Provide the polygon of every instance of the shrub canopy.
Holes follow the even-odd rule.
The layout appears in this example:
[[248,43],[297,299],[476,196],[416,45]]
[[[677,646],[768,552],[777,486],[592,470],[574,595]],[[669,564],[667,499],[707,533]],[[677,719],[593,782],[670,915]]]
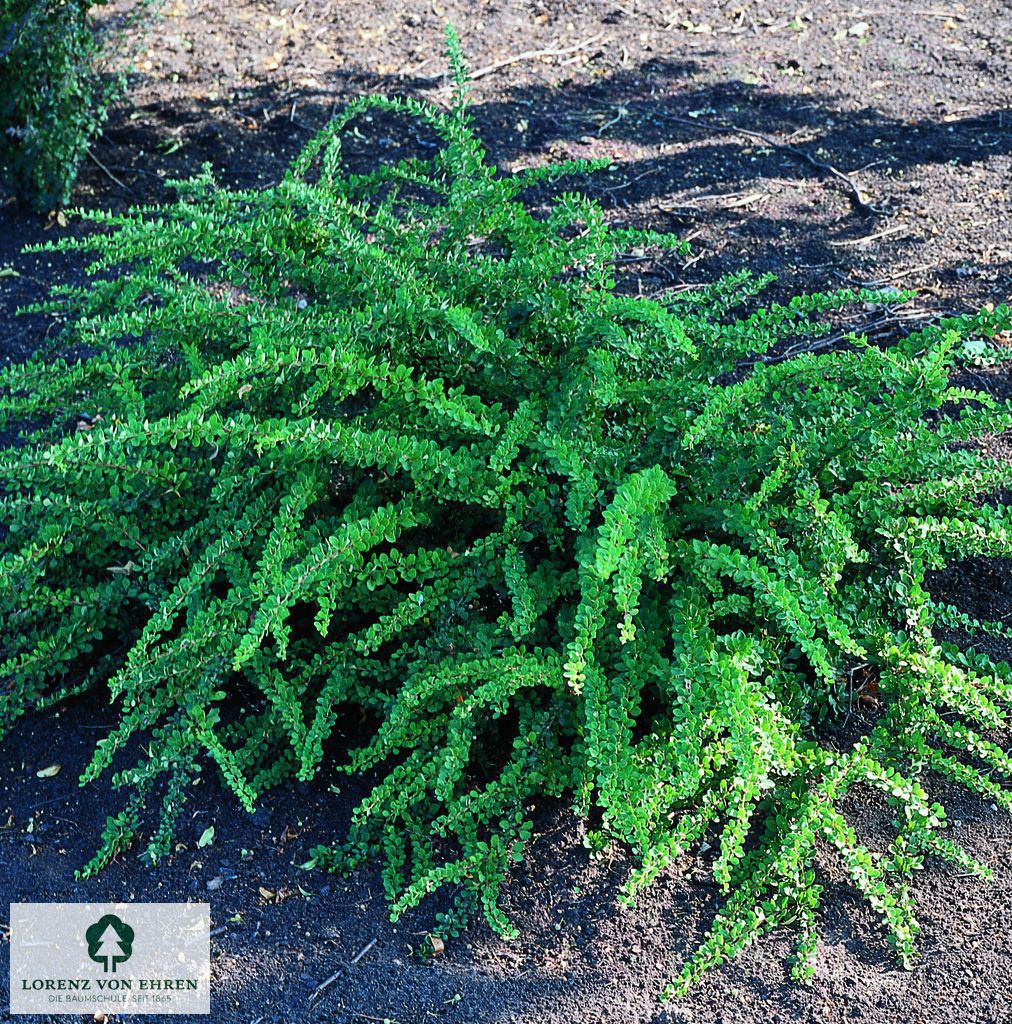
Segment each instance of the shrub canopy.
[[[795,976],[810,975],[820,894],[816,860],[831,849],[884,920],[901,960],[910,960],[917,928],[906,882],[929,854],[975,866],[943,833],[944,811],[923,788],[930,769],[1009,807],[1010,759],[993,737],[1012,713],[1012,669],[983,652],[1008,627],[976,621],[931,593],[927,574],[965,556],[1012,555],[1009,508],[978,500],[1010,483],[1010,467],[983,454],[969,439],[1012,426],[1012,408],[949,381],[960,342],[1009,327],[1008,309],[949,319],[881,348],[856,335],[840,349],[783,358],[783,344],[826,334],[834,309],[886,296],[838,290],[737,313],[766,282],[742,273],[656,302],[616,290],[614,259],[631,248],[678,246],[671,237],[611,227],[593,200],[553,187],[550,208],[534,214],[524,191],[589,167],[575,163],[505,175],[489,165],[468,120],[463,69],[453,40],[458,99],[449,113],[400,97],[359,99],[317,136],[276,188],[236,193],[205,176],[179,186],[178,203],[120,214],[86,213],[99,231],[55,247],[91,253],[93,278],[40,306],[68,317],[64,356],[49,352],[2,373],[2,410],[20,437],[0,455],[7,536],[0,542],[0,726],[87,687],[107,686],[119,717],[82,777],[94,780],[138,734],[146,756],[112,776],[128,795],[88,873],[145,833],[149,856],[164,857],[189,785],[209,757],[248,809],[270,785],[344,770],[372,780],[348,833],[313,854],[318,864],[346,869],[378,855],[395,915],[445,885],[455,896],[441,929],[452,934],[475,909],[508,934],[496,893],[532,833],[531,807],[546,796],[570,796],[579,814],[596,813],[592,843],[621,840],[635,855],[629,895],[707,837],[713,846],[712,873],[727,897],[707,937],[669,989],[675,993],[759,934],[793,921],[799,936]],[[434,155],[351,175],[342,164],[341,134],[362,112],[420,121],[441,143]],[[890,845],[873,853],[844,816],[844,797],[855,788],[883,793],[895,815]],[[882,708],[855,743],[842,743],[832,725],[853,706],[855,680],[868,680]],[[335,730],[359,741],[343,766],[333,766]]]
[[[99,29],[92,11],[109,0],[0,0],[0,183],[43,212],[66,202],[90,143],[106,121],[110,106],[125,90],[125,75],[110,66],[126,37],[124,30]],[[137,27],[156,0],[137,0],[123,16],[127,30]]]

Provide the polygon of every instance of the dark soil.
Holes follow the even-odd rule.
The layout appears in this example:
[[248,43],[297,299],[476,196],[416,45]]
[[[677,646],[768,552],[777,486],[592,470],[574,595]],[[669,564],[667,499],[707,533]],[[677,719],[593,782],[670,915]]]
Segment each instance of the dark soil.
[[[875,330],[896,332],[916,317],[1006,300],[1012,292],[1012,239],[1008,194],[1012,172],[1012,9],[1002,0],[961,3],[895,0],[866,8],[838,0],[663,5],[633,1],[517,2],[242,3],[236,0],[170,0],[141,57],[129,105],[116,111],[81,176],[74,203],[113,208],[166,198],[166,179],[188,176],[209,160],[225,182],[247,186],[274,181],[312,133],[347,99],[374,89],[446,100],[440,31],[449,17],[478,70],[535,49],[568,49],[558,56],[522,59],[484,74],[474,85],[475,115],[492,158],[506,168],[572,156],[612,156],[615,169],[582,182],[618,220],[676,231],[693,242],[693,254],[642,268],[641,288],[690,287],[742,266],[778,274],[773,296],[868,282],[917,289],[916,299],[882,317]],[[89,883],[75,883],[72,871],[89,857],[118,798],[103,783],[79,791],[75,779],[114,713],[93,696],[19,725],[0,748],[0,904],[17,900],[208,900],[213,908],[214,1022],[536,1022],[540,1024],[672,1022],[997,1022],[1011,1021],[1012,822],[988,805],[953,792],[947,805],[964,845],[995,868],[995,883],[983,884],[943,869],[928,870],[916,885],[923,928],[921,964],[908,974],[893,966],[880,927],[831,862],[816,979],[808,990],[785,980],[789,935],[777,934],[702,981],[690,998],[662,1008],[656,994],[701,933],[716,904],[703,861],[688,860],[641,897],[635,911],[619,911],[615,895],[628,865],[620,849],[591,863],[567,809],[544,807],[529,861],[514,873],[504,900],[523,936],[506,945],[479,924],[437,958],[422,959],[432,907],[390,925],[377,873],[364,869],[347,882],[298,869],[313,845],[339,835],[355,795],[354,786],[290,788],[274,793],[251,819],[210,775],[194,796],[173,861],[154,871],[130,856]],[[13,318],[13,309],[77,272],[71,260],[20,254],[22,245],[77,230],[6,205],[0,211],[0,356],[23,359],[53,327],[42,319]],[[943,584],[968,610],[996,618],[1012,609],[1010,566],[994,562],[959,568]],[[363,165],[402,146],[395,126],[366,125],[350,156]],[[852,818],[873,835],[883,824],[879,808],[855,803]],[[1003,368],[984,381],[998,393],[1009,391]],[[214,844],[198,850],[196,840],[212,823]],[[35,772],[56,762],[61,774],[40,780]],[[312,1007],[313,991],[339,972]],[[8,972],[0,963],[0,1005]]]

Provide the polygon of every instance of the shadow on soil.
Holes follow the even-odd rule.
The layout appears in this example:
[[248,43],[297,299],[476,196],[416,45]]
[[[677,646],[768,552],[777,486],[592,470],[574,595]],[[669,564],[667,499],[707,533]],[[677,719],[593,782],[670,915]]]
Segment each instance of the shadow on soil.
[[[580,156],[610,156],[615,168],[580,183],[609,209],[635,211],[635,218],[685,235],[703,223],[718,231],[733,231],[782,250],[768,253],[764,262],[774,269],[787,249],[802,254],[809,269],[845,266],[852,254],[845,247],[882,229],[885,222],[854,199],[864,172],[873,172],[876,183],[865,198],[884,215],[901,212],[895,191],[919,195],[922,187],[908,177],[920,167],[946,163],[971,164],[1012,153],[1012,111],[1004,109],[973,117],[946,114],[943,106],[935,119],[897,120],[870,106],[858,111],[840,110],[833,95],[791,96],[732,80],[699,88],[689,81],[698,63],[655,60],[605,79],[564,88],[522,87],[510,89],[507,99],[474,103],[473,117],[493,161],[511,165]],[[109,125],[96,154],[121,185],[91,164],[85,176],[106,203],[162,195],[161,178],[188,176],[208,160],[231,185],[254,186],[276,180],[311,135],[351,98],[367,93],[425,96],[445,105],[450,96],[444,78],[413,78],[349,72],[333,76],[326,90],[282,90],[266,85],[238,93],[227,105],[204,101],[181,107],[148,106],[131,117],[124,112]],[[344,148],[353,170],[374,165],[378,152],[386,159],[425,151],[432,139],[416,126],[378,117],[369,125],[360,120]],[[785,216],[764,213],[767,183],[803,189]],[[915,227],[894,234],[892,244],[901,245],[918,231]],[[854,180],[854,188],[816,163],[831,166]],[[732,131],[735,127],[770,137],[777,145]]]

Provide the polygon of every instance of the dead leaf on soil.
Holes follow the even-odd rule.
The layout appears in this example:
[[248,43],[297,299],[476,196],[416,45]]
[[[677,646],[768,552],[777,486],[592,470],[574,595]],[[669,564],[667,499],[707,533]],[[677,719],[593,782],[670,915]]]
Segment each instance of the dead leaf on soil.
[[291,840],[296,838],[299,834],[290,825],[286,825],[278,839],[277,848],[279,852],[283,852],[287,843]]
[[53,764],[36,772],[36,776],[39,778],[52,778],[59,774],[63,766],[59,764]]
[[443,953],[445,949],[445,943],[441,938],[430,933],[427,937],[432,949],[432,955],[437,956]]

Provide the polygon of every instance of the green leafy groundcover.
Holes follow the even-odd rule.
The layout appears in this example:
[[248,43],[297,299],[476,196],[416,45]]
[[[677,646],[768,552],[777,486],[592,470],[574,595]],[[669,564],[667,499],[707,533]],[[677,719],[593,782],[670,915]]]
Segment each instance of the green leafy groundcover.
[[[784,340],[828,331],[825,313],[882,295],[839,291],[734,315],[764,283],[742,273],[657,302],[616,292],[613,260],[631,249],[679,246],[671,237],[611,228],[595,202],[566,191],[539,217],[523,205],[524,189],[588,167],[572,164],[505,175],[488,164],[465,109],[466,77],[453,39],[458,98],[450,113],[400,98],[362,98],[317,136],[276,188],[235,193],[204,177],[180,186],[176,205],[86,216],[102,230],[56,246],[93,254],[90,284],[63,288],[43,307],[69,318],[64,343],[87,358],[48,353],[2,373],[2,412],[21,433],[3,453],[0,725],[87,687],[107,687],[120,717],[81,779],[94,780],[138,734],[145,756],[112,777],[129,794],[88,874],[143,835],[150,858],[164,857],[189,786],[209,756],[247,809],[272,785],[345,771],[373,780],[347,834],[313,853],[318,865],[345,870],[378,855],[395,916],[445,885],[455,894],[441,932],[453,935],[476,909],[501,933],[511,933],[496,893],[532,833],[531,808],[546,796],[568,796],[580,815],[597,814],[592,843],[620,840],[635,856],[628,896],[706,838],[716,848],[711,870],[726,896],[709,933],[667,991],[677,993],[760,934],[791,922],[799,935],[795,977],[809,978],[816,948],[817,860],[835,856],[882,918],[904,964],[912,958],[917,927],[907,881],[929,855],[980,868],[943,834],[944,810],[923,789],[925,773],[949,777],[1009,808],[1012,761],[996,740],[1012,712],[1012,668],[980,652],[982,638],[1010,635],[1006,626],[976,621],[928,592],[926,574],[964,556],[1012,556],[1011,510],[979,500],[1012,482],[1010,467],[983,454],[970,439],[1012,427],[1012,406],[949,384],[956,351],[1011,325],[1006,307],[929,326],[884,349],[856,336],[843,350],[769,358]],[[342,132],[365,111],[419,120],[442,141],[436,155],[349,175],[340,158]],[[854,789],[884,793],[896,819],[888,848],[869,851],[840,808]],[[883,711],[853,746],[833,740],[854,678],[874,678]],[[363,744],[338,768],[328,741],[339,725]],[[939,627],[963,632],[979,649],[938,642]]]

